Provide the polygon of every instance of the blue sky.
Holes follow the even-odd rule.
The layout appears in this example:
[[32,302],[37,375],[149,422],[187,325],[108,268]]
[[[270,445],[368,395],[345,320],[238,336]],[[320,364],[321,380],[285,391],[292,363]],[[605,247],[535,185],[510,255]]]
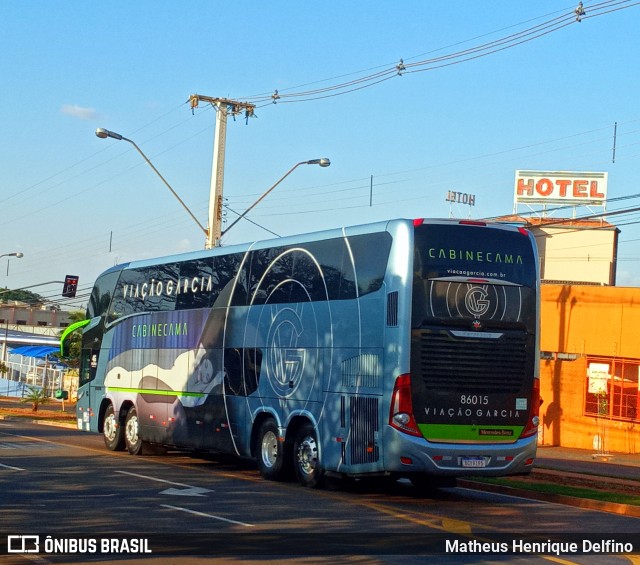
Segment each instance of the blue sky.
[[[192,113],[187,102],[191,94],[247,100],[256,95],[289,94],[332,86],[393,67],[402,59],[409,64],[474,48],[572,13],[578,2],[505,0],[479,3],[469,0],[382,2],[250,2],[239,4],[213,1],[191,4],[163,1],[93,3],[3,0],[0,4],[0,77],[0,253],[23,252],[21,259],[0,259],[1,286],[25,287],[78,274],[81,288],[89,287],[100,272],[118,262],[204,248],[202,232],[129,143],[96,138],[96,127],[111,129],[135,141],[201,221],[206,226],[216,112],[204,104]],[[258,103],[256,119],[228,121],[224,191],[230,209],[243,211],[298,161],[329,156],[332,167],[299,167],[248,216],[279,236],[395,217],[447,217],[451,210],[445,198],[449,189],[477,195],[472,217],[489,217],[512,212],[514,175],[516,169],[596,171],[609,172],[609,199],[640,194],[637,176],[640,162],[639,5],[632,1],[584,2],[586,18],[545,35],[466,62],[404,74],[350,93],[294,103]],[[640,286],[640,226],[633,215],[621,215],[618,284]],[[222,241],[229,244],[273,236],[243,220]],[[61,285],[32,288],[54,298]],[[608,210],[639,205],[636,199],[610,204]],[[612,163],[613,127],[617,121],[616,160]],[[453,214],[467,216],[470,209],[453,207]],[[370,206],[370,176],[374,197]]]

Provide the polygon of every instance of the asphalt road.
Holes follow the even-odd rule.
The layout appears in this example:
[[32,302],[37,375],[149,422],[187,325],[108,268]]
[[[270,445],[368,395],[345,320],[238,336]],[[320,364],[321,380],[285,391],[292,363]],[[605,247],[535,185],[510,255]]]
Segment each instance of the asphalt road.
[[[223,562],[251,562],[289,559],[294,562],[328,553],[358,563],[397,563],[422,563],[427,552],[435,553],[441,562],[482,562],[489,556],[472,551],[473,559],[457,544],[447,553],[445,544],[487,540],[511,545],[515,539],[576,539],[578,544],[595,537],[625,540],[640,538],[640,519],[462,488],[446,489],[430,495],[419,494],[409,483],[383,484],[379,482],[341,483],[328,490],[309,490],[292,483],[278,483],[261,480],[253,463],[230,458],[200,457],[173,451],[164,456],[137,457],[106,451],[100,436],[67,429],[9,421],[0,422],[0,490],[2,497],[0,532],[15,536],[39,536],[41,551],[48,536],[65,551],[70,540],[94,540],[98,545],[104,538],[130,542],[143,538],[152,552],[146,559],[167,562],[160,552],[176,560],[205,555]],[[50,553],[38,552],[39,563],[105,561],[104,553]],[[579,563],[629,563],[623,556],[580,555]],[[545,552],[517,553],[518,562],[544,562]],[[515,556],[498,550],[490,560],[509,561]],[[10,554],[17,564],[36,555]],[[118,553],[109,557],[123,558],[129,554]]]

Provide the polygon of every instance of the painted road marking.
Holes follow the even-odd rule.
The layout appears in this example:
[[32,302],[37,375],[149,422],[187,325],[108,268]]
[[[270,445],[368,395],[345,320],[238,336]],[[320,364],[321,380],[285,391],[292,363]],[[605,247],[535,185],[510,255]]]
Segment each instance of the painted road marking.
[[27,441],[18,443],[16,442],[0,442],[0,449],[28,449],[32,448],[51,449],[55,449],[60,447],[55,444],[44,444],[40,442]]
[[205,496],[205,493],[212,492],[208,489],[199,487],[190,487],[188,488],[179,489],[175,488],[170,488],[160,492],[159,494],[171,495],[182,496]]
[[199,516],[219,520],[238,525],[249,527],[254,527],[255,525],[242,522],[230,519],[201,512],[181,507],[174,506],[170,505],[162,504],[161,507],[185,512]]
[[8,465],[7,465],[0,463],[0,467],[12,470],[21,471],[25,471],[25,469]]
[[167,480],[145,475],[123,471],[115,471],[118,473],[126,475],[149,480],[183,488],[179,489],[171,488],[160,492],[160,494],[187,496],[203,496],[208,492],[214,492],[209,489],[204,488]]

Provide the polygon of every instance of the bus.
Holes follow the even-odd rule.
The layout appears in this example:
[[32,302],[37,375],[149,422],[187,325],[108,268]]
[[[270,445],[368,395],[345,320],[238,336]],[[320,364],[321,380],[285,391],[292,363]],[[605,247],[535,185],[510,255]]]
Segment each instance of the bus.
[[146,445],[212,451],[254,458],[262,477],[272,480],[297,479],[303,486],[318,487],[327,476],[409,478],[415,485],[453,485],[457,477],[526,474],[531,472],[536,454],[539,399],[539,283],[537,249],[532,235],[520,226],[479,221],[442,219],[394,220],[127,263],[110,268],[97,279],[90,298],[83,333],[76,423],[80,430],[101,433],[107,448],[141,455]]

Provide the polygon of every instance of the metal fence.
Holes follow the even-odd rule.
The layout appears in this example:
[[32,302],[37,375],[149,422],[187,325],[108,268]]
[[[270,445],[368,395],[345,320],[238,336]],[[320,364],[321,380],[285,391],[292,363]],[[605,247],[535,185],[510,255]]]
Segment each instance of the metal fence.
[[6,363],[8,371],[3,377],[6,382],[7,390],[0,390],[0,395],[15,396],[23,396],[30,385],[45,390],[48,397],[54,397],[55,391],[64,389],[68,367],[46,358],[44,359],[13,354],[10,354]]

